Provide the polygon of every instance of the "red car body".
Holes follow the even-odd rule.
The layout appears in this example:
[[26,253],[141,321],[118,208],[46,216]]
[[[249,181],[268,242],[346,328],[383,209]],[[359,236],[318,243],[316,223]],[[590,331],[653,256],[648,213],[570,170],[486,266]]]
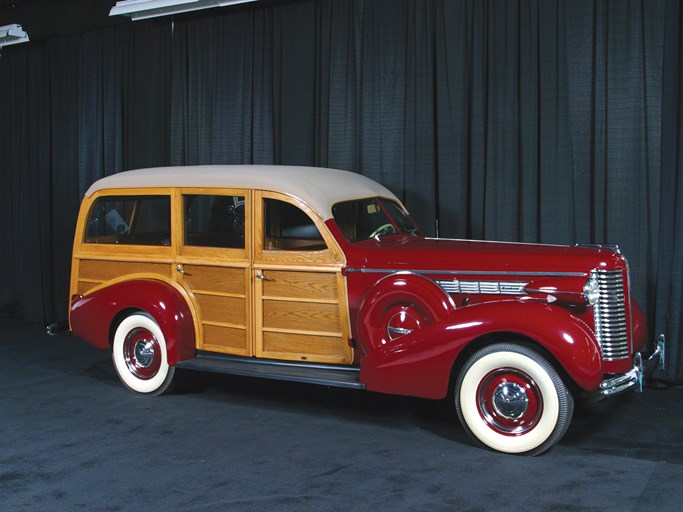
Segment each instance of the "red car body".
[[[640,353],[645,346],[647,330],[643,314],[631,295],[627,261],[615,247],[577,247],[427,238],[419,234],[402,205],[389,191],[359,176],[330,170],[262,167],[197,168],[212,178],[202,186],[217,190],[217,180],[253,173],[256,182],[225,185],[240,190],[233,209],[243,208],[242,244],[236,276],[245,268],[248,292],[222,294],[256,307],[241,328],[248,334],[262,329],[265,340],[269,312],[259,311],[272,300],[264,290],[281,275],[294,280],[309,266],[332,280],[335,275],[341,299],[292,298],[292,315],[301,315],[295,304],[310,303],[316,317],[339,305],[342,343],[352,349],[343,365],[305,357],[265,358],[266,348],[243,356],[206,350],[199,338],[215,327],[235,327],[228,322],[200,322],[210,293],[191,288],[183,280],[194,273],[193,260],[179,259],[190,235],[169,234],[168,241],[157,242],[159,264],[148,247],[136,246],[129,255],[111,235],[88,238],[95,201],[101,197],[112,199],[169,196],[172,205],[169,223],[176,227],[191,223],[188,201],[202,190],[178,168],[166,184],[163,170],[137,171],[128,182],[126,176],[104,180],[86,195],[75,242],[70,321],[74,334],[103,349],[112,349],[117,370],[125,385],[137,392],[153,394],[166,390],[176,367],[367,389],[378,392],[441,399],[454,390],[458,415],[475,441],[504,452],[539,454],[557,442],[568,426],[574,397],[589,395],[603,397],[641,386],[646,366]],[[267,195],[281,192],[313,220],[318,232],[314,237],[298,235],[297,243],[323,240],[331,253],[318,260],[319,248],[297,253],[302,261],[267,263],[269,256],[280,257],[284,252],[269,252],[270,218]],[[277,171],[304,178],[306,194],[298,195],[291,185],[263,185],[282,176]],[[97,258],[130,270],[97,269],[98,278],[89,278],[86,271]],[[328,340],[331,336],[314,330],[299,333],[301,341]],[[221,254],[209,247],[201,265],[215,265]],[[290,327],[272,330],[296,340],[296,332]],[[360,237],[365,217],[379,219]],[[185,210],[175,204],[184,190],[194,191],[185,197]],[[354,180],[359,180],[358,198],[351,196]],[[325,191],[333,181],[342,192]],[[144,272],[131,270],[138,262],[144,262]],[[148,271],[151,264],[159,266],[158,275]],[[650,359],[650,367],[658,363],[658,354]],[[107,256],[108,247],[119,256]],[[307,287],[317,288],[315,279]]]

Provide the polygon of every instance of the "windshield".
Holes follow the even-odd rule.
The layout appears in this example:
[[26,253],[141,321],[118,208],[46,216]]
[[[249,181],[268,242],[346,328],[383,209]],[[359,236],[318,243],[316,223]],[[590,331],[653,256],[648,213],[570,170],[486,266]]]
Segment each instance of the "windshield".
[[389,200],[377,198],[366,198],[357,200],[347,201],[335,204],[332,209],[334,220],[346,238],[351,242],[355,242],[385,235],[405,233],[418,236],[419,230],[407,212],[395,202]]

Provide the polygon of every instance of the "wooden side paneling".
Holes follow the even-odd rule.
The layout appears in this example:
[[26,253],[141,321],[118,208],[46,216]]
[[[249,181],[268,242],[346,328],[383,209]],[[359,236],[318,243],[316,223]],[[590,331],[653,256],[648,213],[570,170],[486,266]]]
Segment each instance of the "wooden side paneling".
[[353,356],[352,351],[348,344],[348,321],[345,314],[340,313],[340,291],[340,272],[273,269],[265,269],[255,270],[266,278],[256,280],[255,314],[256,318],[256,355],[269,358],[328,363],[351,363]]
[[74,281],[76,288],[76,293],[84,294],[99,285],[118,278],[131,275],[142,274],[148,276],[158,275],[167,278],[172,278],[172,265],[165,263],[157,263],[133,261],[118,261],[109,259],[105,260],[85,259],[80,259],[74,267],[78,273],[78,277]]
[[236,268],[213,266],[185,264],[183,268],[186,273],[185,280],[195,292],[208,291],[221,294],[230,294],[245,297],[246,281],[244,268]]
[[302,299],[317,302],[323,301],[338,302],[337,291],[336,273],[330,273],[292,272],[274,270],[269,270],[266,273],[270,279],[264,282],[263,297],[272,298]]
[[263,339],[264,351],[269,357],[293,360],[329,363],[342,363],[346,362],[346,355],[340,351],[341,338],[336,337],[316,336],[309,336],[298,334],[275,332],[263,332]]
[[311,332],[331,334],[341,336],[339,311],[338,304],[325,304],[306,302],[298,302],[279,300],[264,300],[263,330],[276,329],[294,330],[298,332]]
[[234,325],[242,328],[246,327],[247,320],[245,298],[228,297],[217,295],[208,295],[196,293],[196,295],[201,313],[203,322],[214,322]]
[[203,337],[198,344],[200,349],[242,355],[252,355],[251,340],[251,318],[247,309],[250,301],[248,282],[248,268],[192,263],[182,264],[182,272],[180,279],[186,289],[191,293],[195,300],[202,327]]
[[249,355],[247,349],[247,330],[210,324],[204,324],[203,329],[204,333],[203,348],[205,350],[236,354],[237,355]]
[[79,280],[93,282],[105,282],[122,276],[141,273],[148,274],[158,274],[168,278],[172,278],[172,268],[171,264],[144,262],[116,261],[106,260],[81,260],[79,267]]

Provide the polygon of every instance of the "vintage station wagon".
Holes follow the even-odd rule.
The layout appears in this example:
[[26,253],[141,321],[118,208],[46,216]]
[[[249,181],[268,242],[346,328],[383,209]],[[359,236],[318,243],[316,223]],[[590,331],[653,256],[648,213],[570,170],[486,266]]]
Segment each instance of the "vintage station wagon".
[[604,397],[642,386],[643,372],[659,362],[659,349],[645,362],[640,353],[647,333],[642,313],[631,297],[627,262],[615,247],[573,247],[426,238],[398,199],[382,185],[355,173],[327,169],[276,166],[201,166],[147,169],[120,173],[97,181],[85,194],[77,224],[72,263],[70,324],[74,334],[111,353],[122,384],[138,394],[160,394],[168,389],[178,368],[298,381],[434,399],[452,396],[463,427],[477,442],[498,451],[536,455],[554,445],[568,429],[576,397]]

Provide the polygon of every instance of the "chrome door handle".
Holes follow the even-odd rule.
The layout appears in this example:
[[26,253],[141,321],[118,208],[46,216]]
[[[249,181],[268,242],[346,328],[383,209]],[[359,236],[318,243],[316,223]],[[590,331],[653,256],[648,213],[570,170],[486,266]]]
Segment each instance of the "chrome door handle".
[[190,275],[185,272],[180,264],[179,263],[176,267],[176,271],[180,273],[181,274],[186,275]]
[[256,278],[262,280],[268,281],[272,281],[273,279],[270,277],[266,275],[264,275],[257,271],[255,275]]

